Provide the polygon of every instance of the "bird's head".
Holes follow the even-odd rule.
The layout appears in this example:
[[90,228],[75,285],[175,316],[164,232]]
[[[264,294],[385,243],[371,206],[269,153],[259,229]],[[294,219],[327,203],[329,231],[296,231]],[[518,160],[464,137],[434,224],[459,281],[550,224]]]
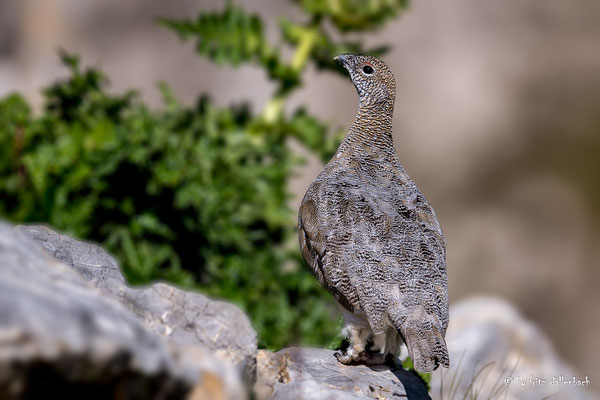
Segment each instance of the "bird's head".
[[374,57],[366,55],[339,55],[333,58],[347,69],[359,95],[361,105],[390,105],[393,107],[396,89],[395,79],[392,73],[385,63]]

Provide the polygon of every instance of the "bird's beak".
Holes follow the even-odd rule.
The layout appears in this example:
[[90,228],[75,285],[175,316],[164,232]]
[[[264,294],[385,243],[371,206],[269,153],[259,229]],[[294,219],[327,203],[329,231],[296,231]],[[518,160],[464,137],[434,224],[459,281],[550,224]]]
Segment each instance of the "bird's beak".
[[353,56],[349,55],[339,55],[335,57],[334,56],[334,61],[338,62],[347,69],[348,69],[350,64],[349,65],[350,58]]

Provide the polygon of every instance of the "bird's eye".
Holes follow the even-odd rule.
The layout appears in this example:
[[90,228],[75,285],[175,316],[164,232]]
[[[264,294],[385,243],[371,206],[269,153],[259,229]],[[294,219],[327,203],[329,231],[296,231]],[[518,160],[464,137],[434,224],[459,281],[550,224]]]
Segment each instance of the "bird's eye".
[[373,73],[374,71],[373,67],[369,65],[364,65],[366,66],[363,66],[362,70],[365,74],[369,75]]

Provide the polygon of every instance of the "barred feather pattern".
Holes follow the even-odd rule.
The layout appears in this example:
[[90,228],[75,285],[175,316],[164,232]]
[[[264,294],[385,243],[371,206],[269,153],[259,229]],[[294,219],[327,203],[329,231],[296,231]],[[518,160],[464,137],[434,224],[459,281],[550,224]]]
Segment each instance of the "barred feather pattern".
[[[395,95],[395,80],[389,68],[381,61],[373,57],[344,55],[338,57],[349,72],[360,98],[357,116],[335,155],[309,187],[301,204],[298,221],[298,234],[303,257],[318,280],[347,311],[365,315],[373,334],[379,334],[391,327],[396,330],[407,346],[416,368],[421,371],[430,371],[440,365],[449,366],[449,360],[444,338],[448,322],[448,300],[444,237],[435,213],[421,192],[402,167],[395,151],[392,139],[392,117]],[[373,74],[364,73],[366,64],[373,68]]]

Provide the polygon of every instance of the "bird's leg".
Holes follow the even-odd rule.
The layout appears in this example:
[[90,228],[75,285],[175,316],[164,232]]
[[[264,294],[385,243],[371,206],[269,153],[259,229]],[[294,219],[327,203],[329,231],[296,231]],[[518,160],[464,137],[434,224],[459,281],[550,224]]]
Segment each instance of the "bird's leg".
[[387,331],[379,334],[374,334],[373,339],[373,343],[370,349],[368,350],[375,352],[385,353],[387,341]]
[[[344,328],[343,333],[348,339],[350,343],[348,347],[343,354],[340,351],[333,354],[339,362],[343,364],[361,364],[374,365],[388,363],[392,360],[395,353],[390,356],[390,346],[388,336],[392,334],[398,335],[395,330],[389,329],[380,334],[374,335],[372,330],[363,312],[355,314],[348,312],[345,308],[340,307],[344,317]],[[373,337],[373,346],[367,351],[366,347],[367,343]],[[397,347],[392,347],[393,351],[397,352]]]
[[369,350],[368,359],[364,362],[367,364],[394,364],[394,361],[397,350],[395,338],[398,334],[392,329],[390,328],[379,334],[374,334],[373,339],[373,344]]
[[344,328],[344,332],[348,337],[350,343],[344,354],[337,352],[333,354],[339,362],[343,364],[363,363],[367,361],[368,357],[368,354],[365,349],[367,341],[371,334],[370,328],[351,324],[347,324]]
[[396,330],[392,328],[388,328],[388,334],[386,338],[386,349],[388,353],[392,353],[394,356],[398,356],[399,350],[402,344],[402,340],[400,336]]
[[386,346],[385,363],[394,366],[396,361],[399,354],[399,349],[402,342],[399,334],[395,329],[390,327],[387,331],[386,340]]
[[[339,362],[343,364],[364,364],[368,365],[393,364],[395,354],[390,354],[388,345],[389,343],[388,335],[397,333],[390,330],[383,333],[373,336],[373,332],[368,325],[363,325],[345,324],[344,333],[348,338],[350,343],[344,354],[337,352],[333,354]],[[373,337],[374,348],[377,347],[378,351],[367,351],[365,347],[369,338]]]

